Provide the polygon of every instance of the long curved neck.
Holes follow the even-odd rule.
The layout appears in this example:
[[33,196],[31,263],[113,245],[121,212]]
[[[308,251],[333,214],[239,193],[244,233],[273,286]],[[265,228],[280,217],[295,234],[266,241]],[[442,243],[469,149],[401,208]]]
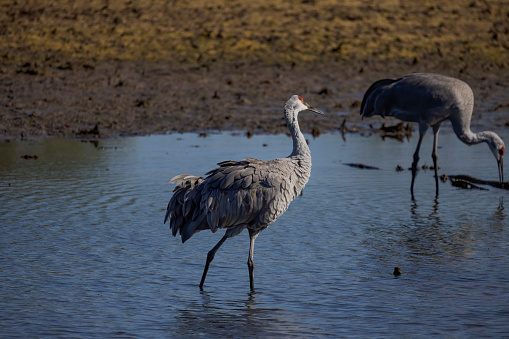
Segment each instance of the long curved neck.
[[293,150],[290,156],[310,156],[310,151],[306,141],[300,129],[298,122],[298,115],[292,108],[285,107],[285,117],[286,123],[289,129],[293,142]]
[[485,131],[477,133],[472,132],[469,128],[461,131],[460,133],[456,132],[457,135],[460,140],[464,143],[468,145],[473,145],[478,144],[482,142],[488,142],[492,140],[493,139],[492,134],[494,132],[486,131]]
[[490,134],[493,132],[485,132],[475,133],[471,131],[470,126],[470,121],[471,111],[470,113],[462,116],[454,116],[451,120],[452,125],[455,133],[460,140],[467,145],[471,145],[478,144],[482,142],[488,142],[491,138]]

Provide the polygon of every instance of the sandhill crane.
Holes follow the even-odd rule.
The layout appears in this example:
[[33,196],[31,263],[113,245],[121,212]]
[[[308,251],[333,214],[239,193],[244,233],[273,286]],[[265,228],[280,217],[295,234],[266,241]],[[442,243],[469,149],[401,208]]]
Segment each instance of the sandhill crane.
[[362,101],[360,112],[363,118],[374,115],[387,116],[392,116],[404,121],[419,123],[419,138],[415,152],[413,156],[411,190],[412,197],[419,156],[419,151],[423,137],[428,128],[432,127],[434,135],[432,157],[434,165],[436,188],[436,196],[439,191],[437,157],[437,141],[440,125],[444,120],[449,120],[457,137],[465,144],[470,145],[486,142],[498,162],[499,178],[501,185],[503,181],[503,157],[505,148],[503,140],[495,133],[490,131],[474,133],[470,130],[470,124],[474,101],[473,93],[470,87],[464,82],[456,78],[435,74],[418,73],[405,76],[396,80],[390,79],[382,79],[372,84],[366,92]]
[[246,158],[240,161],[225,161],[218,163],[219,167],[208,172],[205,178],[193,175],[181,174],[171,179],[170,183],[178,183],[168,205],[164,223],[169,219],[173,237],[179,232],[183,243],[196,232],[208,229],[214,232],[221,228],[226,228],[225,234],[221,239],[208,253],[200,285],[202,290],[209,266],[219,248],[227,239],[240,233],[247,228],[250,236],[250,246],[248,258],[248,266],[251,290],[254,290],[254,244],[259,232],[266,228],[285,212],[289,205],[302,191],[310,176],[311,166],[311,156],[309,148],[298,124],[298,113],[306,110],[321,114],[322,112],[310,106],[300,96],[294,95],[285,103],[284,116],[293,141],[293,151],[288,157],[265,161],[252,158]]

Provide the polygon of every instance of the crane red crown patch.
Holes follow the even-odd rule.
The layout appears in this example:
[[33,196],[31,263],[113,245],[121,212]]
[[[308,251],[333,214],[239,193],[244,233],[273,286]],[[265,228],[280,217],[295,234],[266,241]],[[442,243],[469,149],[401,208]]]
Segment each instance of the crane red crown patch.
[[299,100],[303,103],[304,103],[304,101],[302,97],[300,96],[298,96]]
[[504,155],[505,149],[503,146],[499,151],[499,153],[502,157]]

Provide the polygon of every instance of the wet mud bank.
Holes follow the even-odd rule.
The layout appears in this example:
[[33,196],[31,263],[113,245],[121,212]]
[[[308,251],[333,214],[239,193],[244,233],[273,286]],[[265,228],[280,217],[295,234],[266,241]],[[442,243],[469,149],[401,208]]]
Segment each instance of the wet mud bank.
[[283,105],[291,95],[298,94],[314,106],[326,112],[327,116],[300,115],[301,130],[314,136],[330,131],[387,133],[386,129],[398,122],[373,118],[362,122],[358,113],[363,94],[372,82],[382,78],[396,78],[409,73],[422,72],[440,73],[463,79],[473,88],[476,102],[472,123],[473,130],[485,128],[499,130],[509,127],[509,48],[509,1],[460,1],[452,3],[429,1],[424,5],[386,1],[375,4],[358,1],[304,1],[297,3],[278,0],[253,3],[218,1],[174,2],[171,6],[162,1],[143,2],[110,0],[49,4],[39,1],[13,2],[0,5],[0,139],[26,139],[51,136],[88,139],[181,132],[239,131],[248,135],[259,133],[287,133],[281,113]]

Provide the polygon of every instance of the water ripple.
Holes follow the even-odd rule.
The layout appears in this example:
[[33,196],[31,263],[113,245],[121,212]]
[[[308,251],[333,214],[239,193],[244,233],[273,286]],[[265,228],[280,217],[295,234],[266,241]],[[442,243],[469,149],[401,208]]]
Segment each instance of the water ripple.
[[[395,165],[409,165],[415,142],[380,141],[377,137],[348,136],[346,142],[333,133],[310,140],[313,162],[312,176],[301,197],[295,200],[285,214],[257,238],[255,254],[255,292],[250,292],[247,267],[248,233],[229,239],[217,254],[208,274],[204,292],[197,289],[207,253],[223,234],[202,232],[184,244],[172,237],[162,219],[173,186],[166,183],[173,175],[185,172],[203,174],[219,161],[250,156],[266,159],[289,154],[291,140],[285,136],[256,136],[250,139],[223,134],[200,138],[189,134],[105,140],[96,148],[90,143],[53,139],[30,144],[18,143],[1,144],[0,195],[0,265],[0,336],[131,337],[241,337],[270,337],[363,336],[368,337],[501,336],[509,330],[506,323],[509,275],[507,211],[504,207],[509,198],[505,190],[466,191],[442,183],[440,197],[435,200],[433,173],[422,171],[417,178],[415,201],[409,195],[410,172],[395,172]],[[448,145],[441,150],[441,166],[446,172],[460,170],[481,178],[498,175],[484,145],[468,148],[445,135],[440,139]],[[378,172],[351,168],[342,163],[363,163],[381,168]],[[19,154],[38,154],[38,161],[20,160]],[[394,277],[393,267],[400,265],[403,275]],[[458,170],[457,156],[466,159]]]

